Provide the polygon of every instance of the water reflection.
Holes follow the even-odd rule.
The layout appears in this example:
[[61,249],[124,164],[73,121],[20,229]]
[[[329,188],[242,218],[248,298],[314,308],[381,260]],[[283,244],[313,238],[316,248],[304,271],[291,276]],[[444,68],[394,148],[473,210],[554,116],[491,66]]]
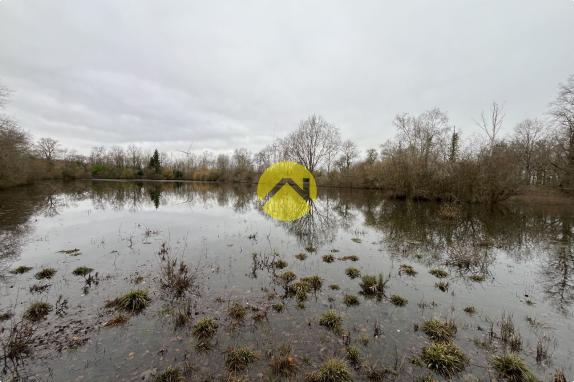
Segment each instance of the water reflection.
[[176,205],[186,208],[208,208],[215,205],[232,210],[237,214],[244,214],[256,210],[271,224],[281,227],[304,248],[315,251],[330,249],[331,244],[340,233],[359,234],[362,229],[371,229],[379,234],[379,242],[393,257],[410,259],[422,264],[446,266],[461,276],[480,274],[489,277],[497,251],[504,251],[517,263],[539,261],[542,265],[536,274],[545,294],[557,311],[568,314],[574,301],[574,239],[572,214],[560,211],[528,210],[514,205],[491,210],[476,206],[450,206],[447,210],[444,205],[385,200],[377,192],[322,189],[309,214],[294,222],[278,222],[268,217],[259,207],[254,187],[247,185],[222,185],[203,183],[101,182],[50,183],[0,192],[0,263],[7,267],[19,254],[19,248],[34,220],[40,216],[56,217],[62,210],[80,202],[90,202],[93,208],[136,211],[147,209],[159,210]]

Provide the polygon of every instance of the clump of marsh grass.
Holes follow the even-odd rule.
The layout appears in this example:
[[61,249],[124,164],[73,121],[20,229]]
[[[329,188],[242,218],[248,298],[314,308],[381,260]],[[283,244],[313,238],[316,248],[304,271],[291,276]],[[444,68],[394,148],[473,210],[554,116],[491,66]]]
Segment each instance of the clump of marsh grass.
[[446,342],[433,342],[430,346],[423,348],[420,358],[429,369],[438,373],[446,377],[450,377],[464,370],[469,361],[468,357],[452,342],[448,341]]
[[121,296],[120,296],[106,304],[107,307],[112,307],[126,311],[134,313],[139,313],[149,306],[151,302],[151,298],[150,298],[147,290],[135,289],[137,290],[132,290]]
[[13,312],[7,311],[8,312],[0,313],[0,322],[9,320],[10,319],[14,316]]
[[331,254],[326,255],[322,256],[322,260],[326,263],[330,263],[334,262],[335,258],[335,256]]
[[405,306],[408,302],[408,300],[398,295],[392,295],[390,298],[391,303],[396,306]]
[[548,359],[549,357],[549,349],[551,341],[550,337],[545,334],[540,337],[539,337],[537,341],[536,352],[536,362],[539,364]]
[[465,312],[471,315],[475,313],[476,313],[476,308],[473,306],[468,306],[464,308],[464,312]]
[[399,270],[399,275],[403,274],[403,273],[409,276],[416,276],[417,272],[411,265],[403,264],[401,264]]
[[56,274],[56,270],[53,268],[43,268],[43,269],[36,273],[34,277],[39,280],[44,279],[50,279]]
[[246,346],[239,346],[241,347],[229,348],[226,352],[226,358],[225,363],[228,370],[236,372],[245,370],[249,365],[257,360],[260,356],[254,351]]
[[84,266],[80,266],[82,267],[77,267],[72,273],[77,276],[85,276],[89,274],[93,271],[93,268],[91,268]]
[[508,353],[506,354],[493,356],[490,361],[491,365],[501,378],[511,382],[533,382],[538,381],[537,379],[530,371],[523,360],[517,355],[513,353]]
[[354,279],[360,276],[360,274],[361,274],[359,269],[352,267],[350,267],[345,270],[345,274],[352,279]]
[[29,271],[34,268],[27,266],[25,266],[22,265],[10,271],[11,274],[21,274],[29,272]]
[[219,325],[217,323],[213,318],[209,317],[205,317],[197,322],[193,327],[193,334],[196,338],[201,339],[207,339],[212,337],[217,331]]
[[437,268],[434,268],[429,271],[430,274],[438,278],[445,278],[448,276],[448,272],[445,271]]
[[431,340],[436,341],[449,341],[453,338],[457,331],[457,328],[453,321],[443,322],[436,319],[432,319],[423,322],[421,329]]
[[297,277],[294,272],[290,271],[286,271],[284,272],[278,276],[278,278],[284,287],[286,287],[297,278],[295,277]]
[[522,346],[522,340],[519,332],[515,328],[511,313],[510,314],[503,313],[500,328],[500,336],[501,340],[504,344],[509,346],[511,351],[517,352],[521,350]]
[[286,261],[282,259],[276,259],[273,264],[274,268],[279,269],[283,269],[287,267],[288,265],[287,261]]
[[481,282],[485,281],[486,278],[485,275],[481,274],[470,275],[469,278],[470,280],[476,282]]
[[440,281],[435,283],[435,287],[442,291],[443,292],[447,292],[449,288],[449,282],[444,281]]
[[385,295],[385,289],[387,285],[390,280],[390,277],[385,280],[382,274],[379,274],[378,277],[373,275],[366,275],[362,276],[360,286],[364,295]]
[[347,256],[342,256],[340,259],[344,261],[350,260],[351,261],[355,262],[359,260],[359,257],[355,255],[345,255]]
[[189,267],[181,260],[167,258],[167,261],[163,262],[160,271],[160,286],[175,298],[182,298],[188,291],[192,291],[195,286],[196,275],[190,271]]
[[59,253],[63,253],[72,256],[77,256],[81,255],[81,251],[77,248],[72,248],[74,249],[62,250],[58,251]]
[[301,261],[307,260],[305,259],[308,257],[307,254],[303,253],[298,253],[300,254],[295,255],[295,259],[296,258]]
[[359,238],[351,238],[351,242],[352,241],[356,243],[362,243],[362,240]]
[[291,347],[288,345],[284,345],[279,348],[272,356],[270,362],[270,368],[272,372],[275,376],[286,377],[291,377],[297,373],[299,367],[296,358],[293,356]]
[[329,285],[329,288],[332,290],[339,290],[340,288],[341,287],[337,284],[333,284]]
[[348,306],[356,306],[360,304],[360,302],[356,295],[345,295],[343,298],[343,302]]
[[185,380],[180,369],[169,366],[161,372],[157,374],[154,378],[154,382],[181,382],[185,381]]
[[360,366],[361,360],[361,354],[359,350],[356,346],[348,346],[346,349],[346,358],[350,365],[356,368]]
[[323,314],[320,319],[319,324],[334,332],[339,333],[342,328],[342,317],[334,310],[330,309]]
[[300,280],[300,281],[294,283],[288,287],[288,294],[291,295],[295,295],[298,301],[302,302],[307,300],[308,294],[311,290],[311,286],[307,283]]
[[308,276],[301,278],[301,282],[308,284],[311,289],[316,292],[322,288],[323,280],[320,276],[316,275],[311,275],[313,276]]
[[556,382],[565,382],[567,381],[563,371],[560,369],[556,369],[553,377],[553,381]]
[[318,370],[309,374],[305,378],[305,382],[349,382],[353,381],[351,373],[347,365],[343,360],[336,358],[331,358],[326,361],[320,366]]
[[53,309],[52,305],[48,303],[44,302],[34,302],[27,308],[23,315],[26,320],[33,322],[37,322],[46,319],[47,316]]
[[8,334],[0,336],[0,339],[2,352],[2,357],[3,361],[10,360],[13,362],[17,362],[32,353],[34,341],[35,329],[33,324],[26,320],[21,320],[17,322],[12,322],[11,327],[3,329],[3,332]]
[[244,306],[237,302],[236,302],[230,306],[228,310],[228,314],[232,319],[237,320],[243,320],[246,314],[246,310]]
[[273,304],[272,307],[277,313],[279,313],[283,311],[285,306],[283,303],[275,303],[277,304]]

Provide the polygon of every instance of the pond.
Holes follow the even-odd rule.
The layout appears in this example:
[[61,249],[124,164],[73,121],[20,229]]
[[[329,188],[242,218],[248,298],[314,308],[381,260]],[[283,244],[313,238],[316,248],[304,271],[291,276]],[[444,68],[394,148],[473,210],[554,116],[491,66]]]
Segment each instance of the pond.
[[[87,181],[70,183],[45,183],[0,192],[0,309],[4,357],[1,380],[66,381],[114,381],[153,380],[170,366],[190,380],[281,380],[273,374],[284,372],[287,380],[302,380],[330,358],[344,360],[353,380],[411,380],[432,375],[435,379],[480,380],[496,378],[492,356],[515,352],[540,380],[550,380],[558,368],[570,379],[574,374],[574,229],[574,210],[508,204],[494,208],[387,200],[375,191],[321,189],[310,214],[290,224],[273,220],[262,211],[253,186],[200,183]],[[424,322],[434,319],[447,325],[452,340],[468,358],[464,366],[450,373],[429,370],[422,351],[433,344]],[[132,290],[143,291],[142,308],[128,309],[118,297]],[[198,323],[210,323],[214,333],[202,333]],[[29,352],[14,352],[16,337]],[[244,345],[247,356],[233,358]],[[33,303],[37,303],[35,315],[28,309]]]

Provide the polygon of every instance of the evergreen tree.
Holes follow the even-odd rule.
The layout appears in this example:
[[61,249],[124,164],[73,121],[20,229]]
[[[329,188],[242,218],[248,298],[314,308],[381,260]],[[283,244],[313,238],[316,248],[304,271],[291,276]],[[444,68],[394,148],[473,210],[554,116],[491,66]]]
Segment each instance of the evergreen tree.
[[154,153],[150,159],[149,164],[149,168],[153,169],[156,174],[159,174],[161,171],[161,165],[158,151],[159,150],[155,149]]
[[455,127],[451,138],[451,142],[449,156],[449,160],[452,162],[456,161],[458,153],[459,147],[459,135],[456,131]]

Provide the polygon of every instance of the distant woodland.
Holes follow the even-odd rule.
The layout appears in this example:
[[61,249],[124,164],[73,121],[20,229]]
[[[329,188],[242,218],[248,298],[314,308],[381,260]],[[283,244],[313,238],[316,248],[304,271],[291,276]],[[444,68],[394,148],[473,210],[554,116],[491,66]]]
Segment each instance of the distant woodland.
[[[354,142],[342,138],[338,128],[320,116],[312,115],[305,119],[291,132],[256,153],[238,147],[231,155],[206,152],[200,154],[190,153],[174,158],[158,151],[148,152],[137,146],[94,147],[89,155],[79,155],[62,147],[58,141],[48,137],[34,139],[9,116],[0,115],[0,188],[29,184],[37,180],[52,179],[70,180],[88,178],[127,179],[160,179],[223,182],[256,182],[262,171],[272,163],[282,160],[291,160],[302,164],[315,174],[319,185],[340,187],[381,189],[392,197],[409,199],[490,203],[500,202],[517,193],[524,186],[541,186],[574,193],[574,74],[558,87],[557,96],[549,105],[547,114],[535,119],[526,119],[511,128],[504,126],[504,107],[495,102],[476,119],[484,138],[465,144],[460,131],[455,128],[444,111],[437,108],[415,115],[405,113],[396,115],[393,122],[397,137],[361,153]],[[8,99],[8,91],[0,88],[0,109]]]

